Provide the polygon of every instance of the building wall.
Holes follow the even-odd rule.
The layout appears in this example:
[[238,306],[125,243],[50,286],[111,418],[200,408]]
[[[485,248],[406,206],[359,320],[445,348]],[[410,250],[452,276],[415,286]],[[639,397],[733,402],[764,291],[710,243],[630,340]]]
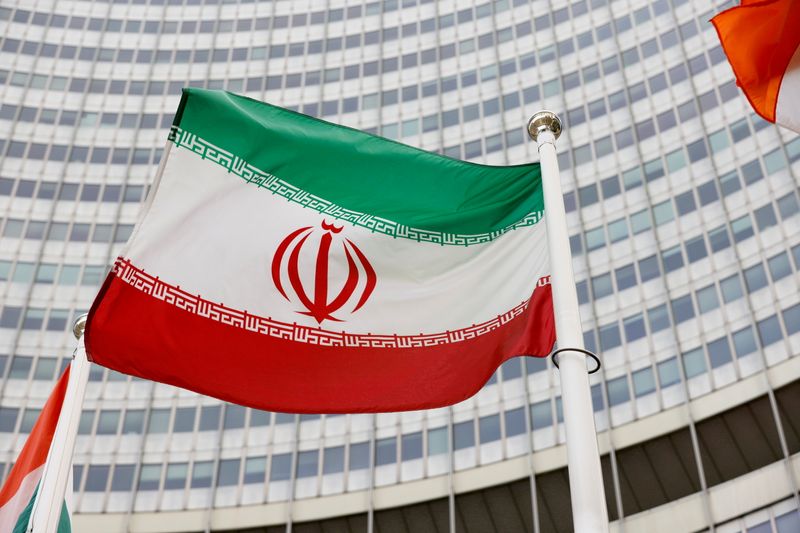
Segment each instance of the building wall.
[[[132,230],[157,164],[183,85],[224,88],[461,159],[509,165],[537,159],[536,150],[525,134],[526,120],[540,108],[558,112],[566,125],[558,147],[586,344],[602,356],[604,369],[591,380],[611,517],[634,531],[646,516],[700,517],[692,531],[734,520],[733,528],[796,508],[797,424],[778,415],[796,378],[800,345],[800,203],[798,195],[800,137],[758,119],[741,96],[708,19],[729,4],[684,0],[629,0],[445,2],[402,0],[382,2],[141,0],[7,0],[0,5],[0,371],[0,476],[6,475],[72,346],[71,321],[88,308],[111,262]],[[568,526],[568,497],[549,498],[566,493],[559,376],[547,359],[524,358],[508,361],[476,397],[451,408],[399,414],[320,416],[260,412],[93,368],[75,456],[75,508],[81,531],[194,531],[267,526],[351,517],[356,529],[407,505],[426,505],[445,529],[478,520],[463,515],[475,493],[485,501],[511,490],[525,528],[559,532]],[[685,471],[663,482],[663,495],[646,499],[635,487],[648,483],[648,442],[663,444],[665,434]],[[756,507],[717,504],[723,487],[747,484],[749,474],[786,485]],[[758,431],[735,433],[727,413],[758,425]],[[674,512],[684,497],[687,511]]]

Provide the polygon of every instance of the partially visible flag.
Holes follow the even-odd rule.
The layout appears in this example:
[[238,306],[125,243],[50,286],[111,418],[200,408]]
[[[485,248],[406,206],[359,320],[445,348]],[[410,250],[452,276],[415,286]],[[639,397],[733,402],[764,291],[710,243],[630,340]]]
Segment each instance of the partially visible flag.
[[478,391],[502,362],[516,355],[548,356],[555,338],[540,164],[489,166],[459,161],[229,93],[190,89],[184,92],[158,176],[142,218],[92,306],[86,329],[86,348],[91,361],[127,374],[167,383],[251,407],[286,412],[374,412],[433,408],[461,401]]
[[[69,368],[68,366],[51,393],[7,479],[0,490],[0,533],[24,533],[27,528],[38,488],[61,410],[69,378]],[[63,505],[57,533],[70,533],[71,529],[69,512],[66,505]]]
[[717,30],[721,43],[737,79],[737,84],[741,87],[755,111],[765,119],[800,133],[800,0],[742,0],[740,6],[731,8],[715,16],[711,21]]

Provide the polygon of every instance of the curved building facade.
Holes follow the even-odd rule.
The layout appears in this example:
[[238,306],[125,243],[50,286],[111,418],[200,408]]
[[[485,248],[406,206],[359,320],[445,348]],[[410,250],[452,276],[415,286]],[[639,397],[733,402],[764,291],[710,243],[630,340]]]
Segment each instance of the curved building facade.
[[[73,346],[72,319],[87,310],[111,262],[130,234],[158,164],[182,86],[227,89],[450,156],[493,164],[514,164],[538,159],[524,126],[534,111],[547,108],[560,114],[566,126],[558,147],[586,343],[605,363],[590,381],[613,531],[799,532],[798,499],[800,459],[800,137],[756,118],[737,87],[708,18],[731,4],[692,0],[523,0],[467,1],[397,0],[349,2],[338,0],[2,0],[0,13],[0,478],[6,475]],[[93,367],[74,457],[74,528],[82,532],[320,531],[551,532],[572,531],[558,372],[547,359],[518,358],[507,362],[475,397],[451,408],[398,414],[322,416],[261,412]]]

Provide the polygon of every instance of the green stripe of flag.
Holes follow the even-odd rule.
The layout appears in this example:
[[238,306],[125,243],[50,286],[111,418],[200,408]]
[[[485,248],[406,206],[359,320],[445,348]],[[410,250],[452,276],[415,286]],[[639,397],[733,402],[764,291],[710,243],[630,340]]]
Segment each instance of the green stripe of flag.
[[[12,533],[26,533],[35,501],[38,493],[38,485],[27,505],[23,510],[18,519]],[[61,512],[57,529],[57,533],[71,533],[71,527],[70,516],[65,502],[62,506]]]
[[176,127],[228,152],[241,160],[302,190],[350,210],[390,220],[410,227],[437,232],[464,235],[486,234],[506,230],[543,209],[540,167],[538,163],[505,167],[481,165],[452,159],[230,93],[197,89],[185,89],[174,123]]

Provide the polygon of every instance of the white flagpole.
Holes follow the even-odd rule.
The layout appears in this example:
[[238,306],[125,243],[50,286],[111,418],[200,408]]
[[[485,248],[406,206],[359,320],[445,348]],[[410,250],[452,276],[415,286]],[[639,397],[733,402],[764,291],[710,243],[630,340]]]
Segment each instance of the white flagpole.
[[85,328],[87,315],[82,315],[75,322],[73,332],[78,342],[71,365],[70,373],[63,403],[34,504],[26,533],[56,533],[61,513],[68,481],[71,473],[73,452],[87,384],[90,364],[87,359],[82,336]]
[[555,146],[555,141],[561,132],[561,122],[553,112],[541,111],[533,116],[528,124],[529,135],[537,142],[541,167],[550,262],[551,279],[558,348],[555,355],[560,375],[574,531],[582,533],[607,533],[609,529],[604,489],[588,376],[587,355],[591,356],[599,367],[599,359],[585,351],[566,222],[566,218]]

